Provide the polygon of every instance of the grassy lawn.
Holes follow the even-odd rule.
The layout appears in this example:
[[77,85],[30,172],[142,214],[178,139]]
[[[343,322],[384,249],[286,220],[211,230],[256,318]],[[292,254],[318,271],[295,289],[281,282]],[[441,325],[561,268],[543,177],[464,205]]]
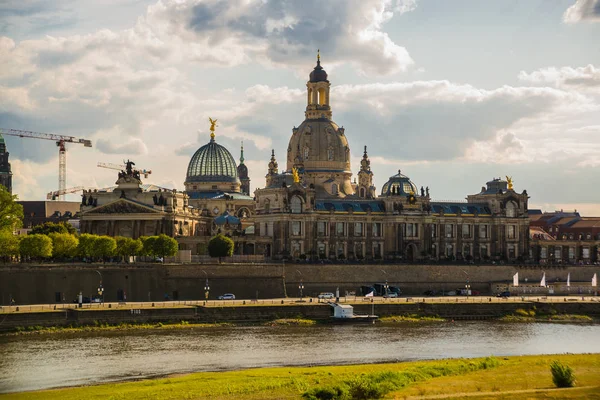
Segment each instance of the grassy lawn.
[[[422,398],[467,399],[600,399],[600,354],[581,355],[532,356],[499,358],[495,359],[445,360],[389,364],[313,367],[275,368],[251,369],[239,371],[198,373],[160,379],[43,391],[0,395],[0,399],[61,399],[65,400],[92,399],[114,400],[121,399],[169,400],[174,399],[237,399],[246,400],[279,399],[301,399],[304,392],[313,388],[340,385],[346,382],[355,382],[365,377],[375,377],[396,382],[397,386],[386,394],[385,398],[394,399]],[[549,365],[554,360],[558,360],[574,369],[577,381],[575,389],[555,389],[551,377]]]

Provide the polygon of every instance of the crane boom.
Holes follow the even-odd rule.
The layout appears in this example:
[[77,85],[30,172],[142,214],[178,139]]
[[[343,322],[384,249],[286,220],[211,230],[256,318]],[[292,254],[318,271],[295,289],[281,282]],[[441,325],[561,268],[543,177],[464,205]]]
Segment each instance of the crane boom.
[[70,136],[61,135],[49,133],[44,133],[14,129],[10,129],[0,128],[0,134],[14,136],[25,138],[33,138],[51,140],[57,142],[63,141],[70,143],[77,143],[82,144],[86,147],[92,147],[92,143],[91,140],[83,139]]
[[80,186],[76,187],[70,188],[64,190],[60,190],[47,193],[47,200],[56,200],[57,197],[67,194],[75,193],[81,191],[86,190],[86,187]]
[[[42,139],[55,141],[56,144],[59,148],[59,179],[58,192],[64,192],[66,188],[66,143],[71,143],[82,144],[86,147],[92,147],[92,143],[91,140],[62,135],[21,130],[13,129],[0,128],[0,134],[4,135],[13,136],[24,138]],[[64,194],[61,194],[59,199],[64,200]]]
[[[126,165],[120,164],[108,163],[98,162],[97,166],[103,168],[111,169],[116,170],[124,170],[126,167]],[[151,170],[149,170],[141,168],[133,168],[134,170],[139,172],[141,174],[147,179],[149,174],[153,174]]]

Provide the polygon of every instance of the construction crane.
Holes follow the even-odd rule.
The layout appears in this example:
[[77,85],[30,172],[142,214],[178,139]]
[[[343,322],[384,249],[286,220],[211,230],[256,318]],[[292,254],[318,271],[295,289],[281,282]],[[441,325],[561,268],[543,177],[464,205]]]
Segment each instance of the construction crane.
[[[111,163],[106,163],[98,162],[97,166],[103,168],[111,169],[116,170],[125,170],[126,166],[126,165],[115,164]],[[140,168],[133,168],[134,171],[138,171],[141,175],[144,175],[144,178],[147,179],[148,175],[152,173],[152,172],[153,171]]]
[[86,187],[80,186],[76,187],[70,188],[63,190],[55,191],[47,193],[47,200],[56,200],[59,196],[63,196],[67,194],[70,194],[85,190],[86,190]]
[[[4,135],[13,136],[24,138],[43,139],[55,141],[55,142],[59,149],[59,177],[58,192],[66,192],[66,143],[75,143],[82,144],[86,147],[92,147],[92,143],[91,140],[83,139],[74,137],[48,133],[44,133],[21,130],[0,128],[0,134]],[[60,194],[60,200],[64,200],[64,194]]]

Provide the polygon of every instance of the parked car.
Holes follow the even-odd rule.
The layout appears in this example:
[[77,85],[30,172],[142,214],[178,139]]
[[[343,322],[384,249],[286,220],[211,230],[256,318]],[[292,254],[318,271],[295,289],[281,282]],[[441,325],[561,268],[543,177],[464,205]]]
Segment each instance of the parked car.
[[230,293],[226,293],[226,294],[219,296],[218,297],[219,300],[235,300],[235,295]]
[[508,291],[504,291],[502,292],[498,294],[497,293],[497,297],[503,298],[507,298],[510,297],[510,292]]
[[329,292],[323,292],[318,295],[318,299],[333,299],[335,297],[333,293]]
[[399,295],[395,292],[389,292],[382,297],[387,298],[397,298],[398,296]]
[[457,292],[453,290],[449,291],[448,291],[444,294],[447,296],[456,296],[457,294]]
[[437,294],[437,292],[433,290],[428,290],[424,292],[423,295],[428,296],[436,296]]

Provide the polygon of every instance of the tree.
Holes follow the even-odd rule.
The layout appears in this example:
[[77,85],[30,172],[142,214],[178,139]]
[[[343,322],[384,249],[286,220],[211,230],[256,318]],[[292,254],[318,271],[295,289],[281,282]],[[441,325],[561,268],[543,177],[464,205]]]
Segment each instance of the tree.
[[52,256],[52,240],[48,237],[49,236],[38,234],[24,236],[20,241],[19,246],[19,250],[22,257],[27,258],[48,258]]
[[164,234],[159,234],[153,242],[153,254],[160,257],[164,259],[165,256],[173,256],[177,254],[178,248],[178,244],[176,240]]
[[74,257],[77,253],[79,243],[79,239],[74,235],[67,233],[61,233],[53,232],[48,235],[52,241],[53,249],[53,257],[58,258],[69,258]]
[[142,251],[142,255],[147,256],[154,256],[154,244],[156,240],[157,236],[151,236],[147,237],[140,237],[140,242],[141,240],[143,248]]
[[142,241],[138,239],[134,239],[126,237],[116,237],[116,254],[123,257],[127,260],[132,256],[141,254],[143,249]]
[[0,231],[5,230],[14,231],[22,226],[23,214],[23,207],[15,201],[19,198],[15,195],[13,195],[2,185],[0,185]]
[[53,222],[47,222],[43,224],[33,227],[29,234],[41,234],[48,235],[51,233],[72,234],[76,234],[76,230],[70,223],[66,222],[61,222],[57,223]]
[[19,255],[19,237],[13,234],[12,231],[6,229],[4,230],[0,230],[0,258],[4,258],[6,260]]
[[93,256],[93,250],[94,246],[97,236],[89,234],[81,234],[79,237],[79,242],[77,250],[77,254],[82,257],[88,258]]
[[92,257],[105,259],[106,258],[115,255],[116,247],[117,249],[116,241],[114,238],[107,236],[96,236],[93,245],[92,251],[91,253]]
[[219,264],[221,261],[222,257],[228,257],[233,255],[234,246],[234,242],[232,239],[221,234],[219,234],[210,239],[208,246],[208,250],[210,257],[219,257]]

